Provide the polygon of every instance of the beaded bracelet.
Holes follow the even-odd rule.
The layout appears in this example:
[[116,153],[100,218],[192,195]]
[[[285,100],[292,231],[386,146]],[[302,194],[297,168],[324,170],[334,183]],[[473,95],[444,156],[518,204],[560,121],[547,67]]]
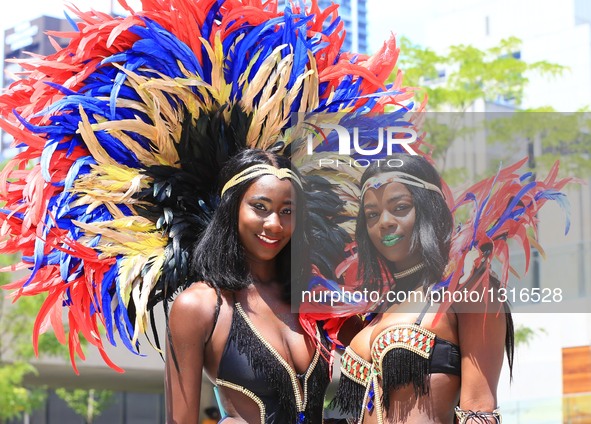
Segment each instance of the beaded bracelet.
[[467,420],[473,420],[473,422],[487,424],[491,422],[488,418],[493,418],[495,424],[502,424],[502,417],[499,408],[496,409],[491,412],[487,412],[467,410],[463,410],[456,406],[455,410],[455,414],[458,419],[458,424],[469,424]]

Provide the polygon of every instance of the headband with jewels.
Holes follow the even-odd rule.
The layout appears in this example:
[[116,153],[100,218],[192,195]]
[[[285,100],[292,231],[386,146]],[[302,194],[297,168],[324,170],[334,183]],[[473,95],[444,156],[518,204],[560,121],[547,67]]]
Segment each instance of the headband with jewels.
[[227,190],[242,182],[265,175],[271,175],[276,177],[281,180],[288,178],[297,184],[301,188],[303,188],[300,178],[289,168],[277,168],[271,165],[263,164],[258,164],[247,168],[235,175],[229,180],[225,184],[222,189],[220,196],[223,196]]
[[398,171],[391,171],[369,178],[364,184],[361,193],[361,200],[368,189],[378,189],[383,186],[393,182],[397,182],[408,185],[419,187],[439,193],[443,198],[444,196],[440,188],[433,184],[423,180],[410,174]]

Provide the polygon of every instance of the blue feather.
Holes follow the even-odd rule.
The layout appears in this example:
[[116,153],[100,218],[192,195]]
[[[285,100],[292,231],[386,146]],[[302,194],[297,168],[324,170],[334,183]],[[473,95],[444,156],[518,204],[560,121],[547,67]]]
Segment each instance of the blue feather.
[[[121,285],[119,282],[119,273],[115,277],[115,293],[117,301],[116,302],[117,305],[114,312],[114,317],[120,338],[125,346],[132,352],[137,353],[137,349],[131,344],[131,340],[134,326],[129,319],[127,310],[123,301],[120,290]],[[119,257],[116,261],[116,266],[119,271],[121,265],[121,258]]]
[[77,179],[81,176],[88,173],[90,170],[90,166],[96,164],[96,160],[92,156],[88,155],[83,157],[78,158],[71,166],[66,176],[65,183],[65,188],[69,189],[73,188],[74,182]]
[[51,182],[51,176],[49,170],[50,163],[53,155],[58,145],[57,141],[53,140],[48,140],[46,143],[41,155],[40,161],[41,167],[42,176],[46,182]]
[[535,187],[537,183],[534,181],[524,185],[511,201],[507,207],[499,218],[494,226],[486,232],[489,237],[492,237],[496,232],[499,227],[502,226],[505,221],[510,218],[510,215],[512,211],[519,202],[521,202],[522,197],[529,191]]
[[[23,285],[23,287],[27,287],[34,278],[41,267],[42,267],[44,258],[44,252],[45,242],[39,238],[35,238],[34,257],[27,257],[25,262],[33,262],[33,267],[29,269],[31,269],[31,273],[26,281]],[[25,259],[23,256],[23,260]]]
[[519,177],[520,182],[526,181],[524,180],[529,179],[533,177],[533,173],[531,172],[527,172],[523,174]]
[[563,193],[553,189],[548,189],[536,194],[535,199],[537,200],[542,199],[553,200],[557,202],[557,203],[565,213],[565,235],[569,233],[570,227],[571,210],[570,203],[566,195]]
[[77,31],[79,31],[79,29],[76,21],[65,11],[64,10],[64,15],[66,19],[74,30]]
[[116,262],[104,275],[101,288],[102,306],[103,315],[105,318],[105,328],[107,337],[110,343],[114,346],[116,346],[114,335],[113,320],[114,322],[113,312],[111,311],[112,293],[114,291],[115,279],[118,272],[118,267]]

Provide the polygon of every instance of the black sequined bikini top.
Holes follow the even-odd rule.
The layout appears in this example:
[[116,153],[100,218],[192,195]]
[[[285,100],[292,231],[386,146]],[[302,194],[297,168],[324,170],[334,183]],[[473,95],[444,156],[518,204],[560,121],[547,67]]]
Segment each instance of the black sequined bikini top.
[[290,423],[321,424],[323,419],[324,394],[329,383],[328,362],[320,351],[321,347],[317,346],[313,359],[305,373],[299,374],[292,368],[270,343],[266,341],[250,320],[240,304],[235,301],[230,332],[220,362],[216,382],[217,386],[238,391],[252,399],[258,406],[262,424],[283,424]]

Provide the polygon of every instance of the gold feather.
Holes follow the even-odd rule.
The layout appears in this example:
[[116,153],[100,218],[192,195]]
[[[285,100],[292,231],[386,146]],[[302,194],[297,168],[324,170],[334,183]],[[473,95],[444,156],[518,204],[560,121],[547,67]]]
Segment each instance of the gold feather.
[[139,278],[132,290],[132,294],[136,310],[136,317],[132,341],[132,345],[136,343],[139,335],[145,333],[148,325],[148,315],[147,310],[150,292],[151,292],[160,277],[165,259],[164,254],[157,256],[152,256],[147,263],[148,270],[144,275],[140,283]]
[[88,116],[80,104],[79,111],[81,120],[79,124],[77,133],[80,134],[92,156],[99,165],[111,165],[118,166],[117,162],[113,159],[110,156],[101,145],[95,135],[92,126],[88,120]]
[[[243,89],[243,94],[240,103],[244,110],[248,113],[254,112],[254,100],[265,86],[274,70],[277,64],[281,59],[281,51],[288,45],[282,45],[275,48],[271,54],[265,59],[252,79],[251,83]],[[254,59],[250,61],[252,63]]]
[[139,169],[130,168],[124,165],[115,166],[111,165],[106,165],[102,167],[93,166],[91,172],[84,175],[76,181],[71,192],[89,196],[96,200],[109,200],[124,203],[134,203],[133,195],[148,187],[151,178],[141,173]]
[[225,58],[223,50],[223,44],[221,40],[221,32],[216,32],[214,40],[214,44],[213,48],[207,40],[203,38],[200,38],[201,41],[208,54],[212,64],[211,68],[211,82],[212,92],[218,94],[213,97],[221,104],[229,103],[229,96],[231,92],[231,84],[226,84],[224,73],[225,71],[224,66]]

